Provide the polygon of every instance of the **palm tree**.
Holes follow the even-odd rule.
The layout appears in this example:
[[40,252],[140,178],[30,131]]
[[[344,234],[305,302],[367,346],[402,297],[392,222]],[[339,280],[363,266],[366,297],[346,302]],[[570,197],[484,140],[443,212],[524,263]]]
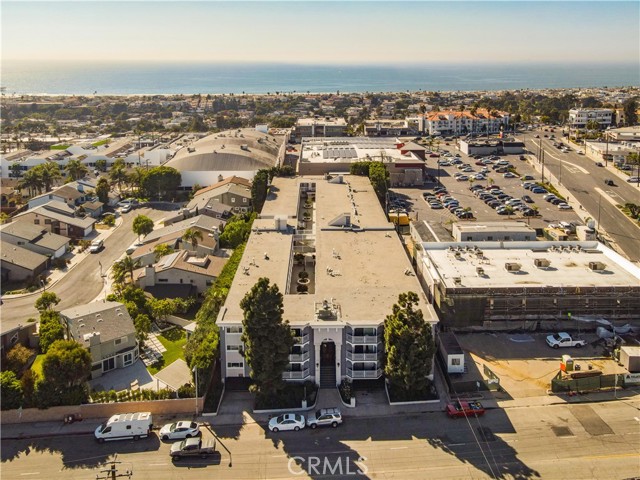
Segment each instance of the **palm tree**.
[[195,252],[198,246],[198,241],[203,239],[203,235],[201,231],[193,228],[189,228],[183,233],[182,240],[191,244]]
[[88,172],[88,168],[81,161],[77,159],[70,159],[65,168],[67,173],[74,181],[85,176]]
[[133,273],[135,269],[139,268],[141,264],[139,260],[134,261],[130,255],[126,255],[123,259],[115,263],[119,263],[125,275],[128,273],[130,276],[132,284],[133,282]]
[[117,159],[114,163],[111,169],[110,174],[110,178],[112,182],[117,184],[119,193],[122,191],[121,187],[123,182],[127,181],[126,167],[123,159]]
[[113,280],[116,285],[122,285],[125,280],[126,271],[124,269],[121,261],[116,261],[113,265],[111,269],[111,273]]
[[47,192],[50,191],[52,186],[55,181],[61,178],[59,167],[57,163],[51,162],[50,161],[33,168],[38,170],[44,186],[44,190]]
[[36,191],[41,194],[44,184],[40,173],[37,169],[33,168],[28,170],[27,170],[18,185],[19,189],[28,189],[30,197],[34,195]]

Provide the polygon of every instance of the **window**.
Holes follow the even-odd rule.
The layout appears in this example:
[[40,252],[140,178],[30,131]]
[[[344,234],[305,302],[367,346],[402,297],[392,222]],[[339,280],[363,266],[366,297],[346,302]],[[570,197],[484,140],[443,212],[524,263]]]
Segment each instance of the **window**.
[[159,277],[158,282],[163,282],[167,283],[168,281],[169,280],[165,278],[165,279],[160,278]]
[[472,236],[467,236],[466,241],[472,241]]
[[453,366],[457,366],[461,365],[461,361],[460,358],[452,358],[451,361],[451,365]]
[[487,240],[490,241],[494,240],[493,239],[493,236],[488,236]]
[[39,219],[35,219],[34,222],[34,224],[38,225],[40,224],[40,220]]
[[228,362],[227,365],[228,368],[243,368],[243,362]]
[[242,333],[242,326],[232,326],[227,328],[227,332],[230,333]]
[[248,199],[247,198],[243,198],[243,203],[247,203]]
[[116,339],[114,341],[115,346],[116,345],[118,345],[122,343],[122,339],[120,338]]
[[231,197],[231,203],[235,203],[235,199],[236,201],[235,197]]
[[123,356],[123,360],[124,366],[127,366],[132,364],[133,362],[133,357],[132,353],[128,353]]
[[227,345],[227,351],[239,351],[240,349],[240,345]]

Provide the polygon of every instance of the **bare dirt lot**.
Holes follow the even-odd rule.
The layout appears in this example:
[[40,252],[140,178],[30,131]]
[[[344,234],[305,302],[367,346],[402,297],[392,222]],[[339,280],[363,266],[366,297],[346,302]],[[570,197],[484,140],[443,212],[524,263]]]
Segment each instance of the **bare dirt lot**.
[[596,334],[582,334],[576,337],[587,341],[588,345],[581,348],[551,349],[544,340],[549,333],[510,334],[506,333],[474,333],[456,335],[461,346],[476,364],[481,373],[485,364],[500,378],[500,385],[511,398],[519,398],[546,395],[552,378],[558,373],[562,354],[570,354],[576,363],[585,371],[589,365],[605,374],[614,373],[625,373],[624,369],[611,359],[604,356],[604,349],[599,343],[591,344],[597,340]]

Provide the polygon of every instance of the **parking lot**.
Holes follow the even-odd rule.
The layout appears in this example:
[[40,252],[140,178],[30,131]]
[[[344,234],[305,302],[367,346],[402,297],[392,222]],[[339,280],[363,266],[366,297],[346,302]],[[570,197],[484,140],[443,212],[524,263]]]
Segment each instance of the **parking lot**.
[[[440,158],[427,157],[428,174],[437,179],[439,175],[441,185],[446,188],[448,195],[458,202],[458,207],[473,214],[473,218],[460,218],[446,208],[432,208],[426,197],[432,196],[437,183],[433,182],[422,188],[394,188],[393,190],[400,198],[405,200],[413,213],[413,218],[427,221],[441,241],[451,241],[452,222],[480,222],[514,220],[526,221],[532,228],[541,229],[552,223],[557,223],[561,221],[582,223],[576,213],[571,209],[562,210],[558,206],[546,201],[541,193],[533,193],[522,186],[522,177],[526,177],[528,182],[541,182],[541,177],[528,161],[533,160],[528,156],[512,155],[502,155],[486,165],[475,165],[479,160],[458,152],[454,147],[448,147],[449,158],[442,151]],[[531,202],[521,201],[524,205],[537,211],[538,216],[524,216],[521,212],[508,210],[501,215],[497,212],[509,198],[505,197],[496,204],[494,209],[473,193],[470,188],[479,188],[478,185],[485,188],[490,187],[494,190],[499,190],[499,194],[519,199],[526,195],[530,197]],[[513,169],[513,176],[500,169],[496,162],[507,162]],[[453,160],[460,164],[438,166],[437,160]],[[484,170],[484,179],[474,178]],[[466,175],[460,180],[456,179],[455,175]]]
[[458,342],[476,364],[478,371],[482,373],[485,363],[500,379],[500,385],[509,397],[518,398],[546,395],[552,378],[558,373],[562,355],[569,354],[582,369],[587,370],[589,366],[605,374],[626,372],[615,361],[605,355],[605,350],[594,333],[573,333],[574,338],[579,338],[587,341],[587,345],[581,348],[569,348],[553,349],[546,344],[545,339],[549,333],[475,333],[471,334],[456,334]]

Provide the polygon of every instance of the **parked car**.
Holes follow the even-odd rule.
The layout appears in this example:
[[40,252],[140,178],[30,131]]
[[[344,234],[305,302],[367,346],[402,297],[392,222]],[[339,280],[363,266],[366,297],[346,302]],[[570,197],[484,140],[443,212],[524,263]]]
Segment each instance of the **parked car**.
[[469,211],[463,211],[459,213],[456,213],[456,216],[461,219],[469,219],[473,218],[473,213]]
[[631,183],[640,181],[640,177],[636,176],[632,176],[627,179],[628,180],[626,181]]
[[511,172],[507,172],[503,174],[504,179],[505,178],[517,178],[517,175]]
[[569,210],[573,208],[568,204],[563,202],[557,205],[559,209],[564,210]]
[[533,199],[528,195],[524,195],[523,197],[522,195],[522,200],[523,200],[527,203],[533,203]]
[[454,418],[460,418],[472,416],[480,416],[485,414],[485,410],[481,403],[476,401],[472,402],[460,401],[455,401],[457,402],[449,403],[446,407],[446,412],[449,417]]
[[520,155],[519,158],[519,160],[524,161],[526,161],[526,157],[524,155]]
[[330,426],[335,428],[343,422],[340,410],[337,408],[324,408],[317,411],[314,415],[310,415],[307,419],[307,426],[313,429],[317,428],[319,426]]
[[198,436],[200,432],[199,424],[191,421],[180,421],[168,424],[167,424],[162,427],[159,432],[159,437],[163,440],[173,440],[189,438]]
[[99,443],[116,440],[129,439],[137,440],[147,437],[151,431],[152,427],[152,414],[149,412],[140,412],[136,413],[124,413],[111,416],[108,420],[97,427],[94,433],[95,437]]
[[205,458],[217,454],[215,440],[210,440],[204,441],[200,438],[189,438],[180,442],[176,442],[171,446],[170,453],[172,460],[177,461],[184,457],[196,457]]
[[126,213],[130,212],[133,208],[132,204],[125,204],[121,209],[121,213]]
[[298,431],[304,428],[306,424],[305,418],[301,415],[293,413],[287,413],[271,418],[268,424],[268,427],[270,431],[274,432],[290,430]]
[[521,180],[526,181],[534,180],[534,177],[530,175],[525,175],[521,177]]
[[91,253],[97,253],[103,249],[104,248],[104,244],[103,240],[99,239],[92,241],[88,251]]
[[531,187],[531,192],[537,194],[544,194],[549,192],[545,189],[541,187],[533,187],[532,189]]
[[567,332],[561,332],[554,335],[550,335],[546,337],[546,341],[549,346],[553,348],[568,347],[574,347],[579,348],[586,345],[586,341],[576,339],[575,341]]

